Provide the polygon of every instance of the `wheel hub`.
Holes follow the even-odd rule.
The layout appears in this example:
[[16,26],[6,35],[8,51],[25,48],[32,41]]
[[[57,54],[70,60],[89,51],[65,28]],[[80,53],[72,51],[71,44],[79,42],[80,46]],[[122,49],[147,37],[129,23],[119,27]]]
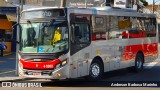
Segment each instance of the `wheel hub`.
[[92,74],[95,78],[96,77],[100,74],[100,69],[99,65],[95,64],[94,63],[91,69],[92,73]]

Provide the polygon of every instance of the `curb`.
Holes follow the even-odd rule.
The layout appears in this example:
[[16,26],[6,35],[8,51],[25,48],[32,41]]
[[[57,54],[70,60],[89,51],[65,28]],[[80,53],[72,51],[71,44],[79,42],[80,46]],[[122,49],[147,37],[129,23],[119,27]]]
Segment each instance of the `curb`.
[[0,83],[3,82],[9,82],[18,81],[22,81],[23,79],[24,78],[16,77],[4,77],[0,78]]

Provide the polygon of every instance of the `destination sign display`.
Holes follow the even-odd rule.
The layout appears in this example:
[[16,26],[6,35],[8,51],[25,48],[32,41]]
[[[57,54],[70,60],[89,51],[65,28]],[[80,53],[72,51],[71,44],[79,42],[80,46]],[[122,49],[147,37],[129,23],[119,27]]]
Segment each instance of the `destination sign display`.
[[60,17],[65,16],[65,11],[62,9],[52,9],[48,10],[39,10],[27,11],[22,13],[22,18],[25,19],[39,18],[47,18]]

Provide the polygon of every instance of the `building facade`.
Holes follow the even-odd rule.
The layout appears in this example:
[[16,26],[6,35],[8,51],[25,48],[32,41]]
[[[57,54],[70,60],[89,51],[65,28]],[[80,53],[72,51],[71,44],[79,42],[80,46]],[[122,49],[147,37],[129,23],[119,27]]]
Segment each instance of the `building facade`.
[[[1,0],[0,3],[0,45],[3,38],[5,40],[5,44],[6,44],[8,48],[4,51],[4,54],[10,54],[11,52],[15,52],[16,50],[16,43],[12,42],[11,43],[12,39],[15,39],[16,41],[16,27],[14,31],[12,27],[16,22],[17,21],[13,21],[16,20],[14,19],[15,20],[11,19],[11,17],[14,18],[16,18],[16,7],[13,6],[8,3],[5,2],[5,0]],[[10,13],[9,9],[14,9],[14,12],[12,13]]]

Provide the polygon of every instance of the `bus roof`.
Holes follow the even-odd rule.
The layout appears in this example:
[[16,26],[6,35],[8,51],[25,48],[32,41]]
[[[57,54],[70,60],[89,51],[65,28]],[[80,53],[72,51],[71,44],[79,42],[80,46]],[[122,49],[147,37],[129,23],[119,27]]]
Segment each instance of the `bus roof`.
[[[131,10],[123,9],[119,8],[115,8],[106,6],[107,7],[92,8],[67,8],[70,13],[81,14],[86,14],[101,15],[105,15],[120,16],[127,16],[138,17],[142,17],[153,18],[157,17],[156,14],[151,14],[141,13]],[[21,13],[25,12],[39,10],[55,9],[66,9],[63,7],[58,8],[60,7],[41,7],[39,8],[33,8],[22,11],[24,12]]]

